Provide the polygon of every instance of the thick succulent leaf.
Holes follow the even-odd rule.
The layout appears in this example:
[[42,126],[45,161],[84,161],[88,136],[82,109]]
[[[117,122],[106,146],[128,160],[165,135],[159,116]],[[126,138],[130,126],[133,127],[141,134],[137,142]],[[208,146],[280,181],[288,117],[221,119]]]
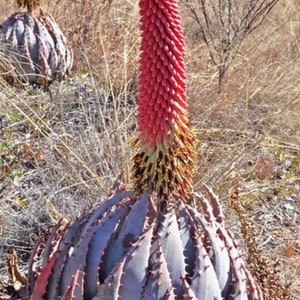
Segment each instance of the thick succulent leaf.
[[33,291],[30,297],[30,300],[39,300],[44,299],[44,295],[46,294],[47,290],[48,283],[52,273],[52,268],[56,261],[57,253],[54,253],[48,262],[43,269],[36,281],[35,284]]
[[180,230],[181,240],[183,245],[186,267],[187,274],[190,278],[192,276],[195,265],[196,257],[196,252],[194,240],[196,236],[196,230],[194,222],[191,217],[187,209],[185,209],[184,205],[180,204],[179,210],[177,214],[178,222]]
[[[224,287],[222,291],[222,296],[226,299],[248,299],[247,284],[245,268],[243,260],[240,256],[238,251],[238,247],[234,241],[234,239],[225,227],[224,221],[224,217],[219,201],[218,197],[213,193],[211,189],[204,185],[208,194],[209,198],[208,200],[202,196],[201,198],[202,200],[201,202],[204,214],[212,224],[216,227],[219,237],[223,240],[228,253],[228,257],[230,258],[231,270],[227,283]],[[259,290],[258,286],[256,289]],[[259,295],[262,297],[262,294]]]
[[[61,233],[62,237],[59,244],[57,249],[58,255],[55,263],[52,269],[51,279],[48,284],[47,299],[54,299],[58,297],[59,287],[58,283],[61,275],[62,270],[66,262],[69,257],[69,253],[70,249],[78,239],[79,232],[80,226],[82,223],[82,218],[78,218],[71,226],[67,226],[63,232]],[[53,239],[49,239],[48,242],[53,243]],[[45,252],[43,257],[46,257]]]
[[211,259],[219,284],[221,291],[226,290],[230,283],[230,271],[231,273],[230,261],[227,249],[223,241],[219,237],[216,229],[206,224],[204,230],[207,236],[210,241],[210,250],[212,251],[212,255]]
[[171,299],[175,299],[174,289],[173,288],[169,270],[168,270],[166,261],[160,241],[156,240],[153,244],[150,257],[147,278],[145,287],[143,293],[142,300],[150,300],[155,299],[160,300]]
[[144,232],[148,225],[148,214],[150,202],[150,197],[148,193],[144,192],[137,200],[132,207],[129,213],[126,217],[117,235],[116,239],[113,244],[113,251],[114,252],[110,251],[109,256],[113,261],[117,261],[123,256],[127,249],[131,247],[133,243],[137,241],[143,232]]
[[9,35],[7,39],[7,40],[11,45],[14,49],[18,50],[18,46],[17,48],[18,42],[17,38],[16,29],[13,27],[12,26],[12,30],[11,30]]
[[234,240],[227,230],[227,229],[220,227],[220,234],[224,239],[230,257],[232,268],[232,286],[231,291],[228,297],[229,300],[233,299],[236,300],[248,300],[247,289],[247,280],[245,270],[244,272],[245,267],[242,259],[239,253],[237,246],[234,241]]
[[[72,280],[70,284],[69,289],[71,288],[70,292],[68,295],[68,290],[66,290],[66,295],[70,297],[69,298],[71,300],[84,300],[84,290],[83,292],[84,286],[84,272],[80,270],[81,271],[77,270],[79,271],[76,271],[75,276],[72,277]],[[68,300],[68,297],[67,299],[65,300]],[[61,299],[63,300],[63,298]]]
[[123,273],[124,265],[125,265],[126,257],[123,257],[121,261],[116,265],[111,273],[105,280],[104,284],[102,284],[96,296],[91,299],[93,300],[118,300],[119,298],[119,291],[121,283],[121,277]]
[[50,68],[51,68],[52,71],[57,70],[60,62],[59,57],[54,48],[51,44],[47,45],[49,46],[49,60],[48,58]]
[[[49,44],[54,48],[55,46],[55,44],[51,35],[51,32],[49,32],[44,24],[41,19],[40,20],[36,22],[37,30],[37,32],[36,32],[39,37],[46,45]],[[48,55],[46,55],[45,56],[48,60]]]
[[[58,229],[62,226],[60,221],[51,231],[47,231],[37,242],[35,247],[32,252],[31,256],[29,260],[29,268],[28,266],[29,271],[27,277],[26,289],[30,295],[33,289],[36,275],[40,273],[40,269],[45,267],[48,263],[49,259],[55,252],[62,236],[62,232]],[[56,260],[54,264],[58,263],[56,258]],[[51,272],[52,274],[53,270],[52,268]]]
[[127,252],[126,257],[126,262],[123,270],[123,274],[121,278],[121,285],[119,294],[121,299],[128,300],[137,299],[141,298],[142,293],[145,285],[147,273],[147,269],[149,262],[150,250],[154,232],[154,223],[141,237],[135,244],[130,251]]
[[[114,248],[114,243],[117,241],[118,237],[119,231],[122,227],[125,219],[126,219],[126,215],[124,215],[123,218],[119,219],[118,225],[117,227],[112,234],[111,233],[110,239],[104,252],[101,259],[101,263],[99,269],[99,277],[101,281],[105,281],[104,280],[117,263],[119,262],[122,257],[118,254],[117,256],[115,252],[116,248],[115,246]],[[130,209],[131,208],[127,207],[127,214],[129,213]]]
[[93,233],[93,232],[94,231],[90,230],[79,243],[69,250],[72,252],[70,256],[66,261],[63,270],[61,274],[60,283],[60,288],[61,292],[59,293],[63,294],[71,283],[72,277],[78,270],[80,274],[81,273],[84,272],[86,265],[86,257],[88,249],[89,240],[90,240]]
[[199,228],[203,227],[202,228],[203,232],[205,235],[203,242],[206,249],[210,254],[210,258],[212,262],[219,284],[223,297],[225,295],[230,287],[231,281],[231,268],[230,259],[227,248],[222,238],[219,237],[218,229],[220,225],[214,215],[212,208],[206,210],[206,215],[211,221],[209,222],[199,214],[196,210],[192,208],[187,206],[190,213],[194,218],[196,224],[199,224]]
[[88,217],[86,217],[86,221],[81,233],[83,237],[92,224],[99,219],[101,219],[102,215],[105,213],[116,204],[122,200],[132,196],[132,191],[125,191],[123,192],[117,193],[106,199],[103,199],[100,205],[98,204],[94,209],[93,208],[89,214],[88,212]]
[[[91,226],[85,235],[81,236],[80,240],[77,243],[72,250],[72,253],[66,262],[65,266],[61,275],[60,287],[61,291],[65,291],[65,290],[70,283],[70,279],[75,272],[76,269],[79,269],[81,273],[85,272],[87,265],[87,254],[90,247],[91,240],[94,235],[95,231],[96,224],[93,225],[95,226]],[[111,219],[110,223],[114,225],[118,223],[119,219],[123,217],[127,212],[127,208],[121,206],[117,208],[117,212],[115,211],[106,218],[103,222]],[[112,230],[108,230],[106,237],[104,231],[100,233],[105,243],[109,240],[111,236]],[[99,251],[103,252],[103,249],[96,249]],[[88,253],[91,255],[91,252]],[[99,261],[98,264],[99,267]]]
[[21,45],[24,37],[24,32],[25,28],[24,27],[24,23],[20,20],[16,20],[13,24],[13,29],[15,32],[17,43],[17,45]]
[[[9,27],[5,26],[5,22],[4,24],[2,24],[1,28],[4,35],[4,41],[9,41],[11,40],[10,36],[11,37],[13,31],[13,27],[11,26]],[[6,45],[7,47],[12,45]]]
[[213,216],[216,221],[215,225],[216,224],[218,223],[223,226],[224,226],[224,216],[220,203],[219,197],[215,194],[214,193],[211,188],[210,189],[207,185],[203,184],[203,188],[204,186],[206,193],[207,191],[208,198],[204,197],[201,193],[194,193],[194,197],[198,198],[198,201],[202,206],[205,218],[207,216]]
[[60,240],[62,239],[63,233],[65,231],[66,227],[62,224],[62,220],[58,222],[56,226],[53,227],[53,228],[47,236],[47,240],[43,246],[43,260],[41,261],[41,265],[44,266],[47,262],[46,258],[49,257],[51,257],[53,253],[57,252]]
[[46,64],[50,70],[50,67],[48,63],[49,53],[49,48],[46,41],[41,38],[41,37],[37,35],[38,47],[38,57],[32,57],[33,61],[35,61],[39,67],[41,72],[42,73],[46,74],[47,72],[46,70],[45,72],[45,67],[40,67],[41,63],[41,55],[43,58],[44,64]]
[[188,284],[186,279],[184,278],[182,278],[182,284],[183,294],[182,299],[197,300],[198,300],[198,299],[195,294],[190,285]]
[[37,77],[36,72],[36,68],[33,61],[32,61],[29,47],[28,46],[27,39],[24,39],[22,47],[22,53],[20,53],[19,57],[18,55],[20,63],[23,70],[23,73],[26,74],[27,80],[31,81],[35,81]]
[[[141,196],[138,197],[123,225],[119,235],[119,240],[123,244],[122,247],[126,249],[126,248],[131,246],[130,243],[134,243],[137,238],[141,235],[148,226],[149,210],[151,200],[148,192],[144,192]],[[128,240],[128,235],[132,236],[134,240]]]
[[63,296],[60,297],[59,300],[79,300],[83,299],[83,292],[82,288],[83,286],[82,281],[83,277],[79,270],[77,270],[75,274],[72,277],[71,283],[70,284],[63,295]]
[[71,48],[67,46],[67,42],[65,37],[54,20],[50,14],[46,13],[43,14],[43,18],[45,21],[45,25],[50,33],[51,33],[52,37],[55,42],[55,51],[57,54],[59,61],[59,63],[55,69],[63,74],[67,72],[72,66],[73,62],[73,54]]
[[51,33],[52,36],[55,41],[56,50],[57,50],[59,55],[63,55],[64,57],[66,47],[65,46],[65,42],[66,44],[65,38],[62,33],[58,26],[51,16],[48,13],[48,17],[44,16],[42,19],[44,22],[46,28],[47,26],[47,31]]
[[191,279],[191,286],[194,293],[198,299],[205,300],[222,300],[221,291],[215,271],[211,261],[207,252],[201,240],[200,235],[195,241],[197,252],[197,257],[195,263],[194,275]]
[[[37,57],[38,53],[38,48],[36,35],[33,33],[29,26],[25,24],[24,36],[23,43],[20,44],[24,46],[26,45],[28,53],[28,57]],[[32,65],[32,69],[34,70],[33,62],[31,59]]]
[[248,298],[248,300],[258,300],[263,299],[263,294],[260,288],[256,283],[252,275],[248,269],[246,268],[245,267],[245,271],[247,278]]
[[57,39],[59,39],[63,42],[65,42],[65,37],[60,29],[58,25],[53,18],[50,13],[43,11],[42,11],[40,16],[44,23],[47,28],[47,30],[55,35]]
[[107,214],[104,218],[100,220],[98,224],[91,230],[93,234],[88,245],[88,250],[86,260],[86,262],[85,289],[85,297],[90,298],[96,295],[98,287],[99,276],[98,272],[102,257],[111,237],[119,222],[119,220],[124,218],[128,210],[120,207],[114,211],[109,214]]
[[37,77],[37,83],[42,85],[47,83],[50,79],[52,74],[52,72],[48,63],[43,53],[41,52],[39,52],[39,64],[37,68],[38,70],[39,75]]
[[182,293],[181,278],[186,276],[185,266],[186,268],[183,246],[180,237],[180,233],[178,224],[176,216],[173,210],[171,210],[163,215],[162,219],[161,224],[158,229],[158,236],[161,241],[163,253],[166,259],[168,269],[170,273],[172,283],[175,290],[175,296],[181,297]]
[[29,27],[31,32],[35,32],[37,31],[36,22],[34,18],[31,14],[25,14],[23,15],[24,21],[24,23]]

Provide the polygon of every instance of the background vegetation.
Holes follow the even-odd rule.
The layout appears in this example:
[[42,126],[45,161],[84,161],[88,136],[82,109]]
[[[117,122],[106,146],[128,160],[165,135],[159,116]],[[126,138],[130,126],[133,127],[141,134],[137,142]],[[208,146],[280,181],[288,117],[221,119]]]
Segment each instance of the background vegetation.
[[[121,0],[110,3],[103,1],[80,1],[58,0],[45,2],[44,8],[51,13],[72,44],[75,56],[75,64],[71,78],[50,86],[50,92],[26,87],[19,89],[9,86],[0,77],[0,276],[5,276],[7,259],[12,245],[16,247],[21,260],[22,270],[26,271],[26,263],[35,241],[48,227],[62,217],[71,219],[79,215],[83,210],[106,194],[120,170],[124,170],[124,182],[128,182],[131,152],[130,143],[135,134],[136,86],[139,37],[137,1]],[[188,80],[188,92],[190,104],[190,115],[199,139],[197,171],[195,178],[195,190],[201,190],[201,183],[207,183],[220,196],[233,231],[239,236],[239,217],[231,205],[231,200],[236,196],[245,209],[247,217],[255,224],[257,231],[257,243],[264,257],[270,261],[279,260],[282,282],[292,282],[293,299],[300,299],[300,118],[300,4],[298,0],[281,0],[258,28],[244,38],[234,56],[229,60],[221,91],[219,85],[219,66],[214,64],[189,5],[182,0],[181,10],[183,15],[186,40]],[[0,6],[0,23],[4,21],[17,7],[2,0]]]

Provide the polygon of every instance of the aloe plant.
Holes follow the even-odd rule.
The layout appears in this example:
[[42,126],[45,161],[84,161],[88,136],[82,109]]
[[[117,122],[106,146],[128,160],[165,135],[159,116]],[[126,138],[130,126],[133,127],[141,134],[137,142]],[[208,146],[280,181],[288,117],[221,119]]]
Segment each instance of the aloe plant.
[[137,152],[133,159],[132,175],[133,189],[128,189],[118,182],[111,195],[85,213],[71,224],[65,226],[61,223],[45,234],[37,244],[31,258],[27,283],[28,299],[91,299],[95,300],[106,299],[169,299],[232,300],[245,299],[258,300],[263,299],[262,292],[247,268],[239,252],[237,244],[224,222],[224,218],[218,198],[208,187],[204,186],[206,197],[193,191],[191,182],[193,174],[196,144],[192,128],[187,117],[187,103],[184,58],[184,43],[178,7],[175,0],[139,0],[142,34],[138,98],[138,118],[139,132],[135,145]]
[[72,50],[69,45],[66,38],[50,14],[41,10],[37,13],[37,8],[44,2],[40,0],[29,0],[27,1],[17,0],[18,8],[25,7],[27,11],[20,11],[13,14],[5,21],[0,26],[1,37],[0,41],[5,54],[14,61],[13,67],[22,81],[34,84],[43,85],[56,80],[60,80],[70,72],[73,62],[73,55]]

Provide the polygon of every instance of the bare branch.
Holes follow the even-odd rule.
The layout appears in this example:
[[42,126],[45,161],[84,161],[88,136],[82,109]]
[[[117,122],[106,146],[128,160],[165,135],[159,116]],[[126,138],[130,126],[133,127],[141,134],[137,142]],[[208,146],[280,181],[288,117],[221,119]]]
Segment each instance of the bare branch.
[[224,81],[224,77],[229,65],[244,39],[262,24],[275,6],[280,0],[248,0],[244,1],[238,0],[181,0],[190,9],[192,16],[199,25],[201,36],[208,48],[212,61],[219,71],[219,88],[221,92]]

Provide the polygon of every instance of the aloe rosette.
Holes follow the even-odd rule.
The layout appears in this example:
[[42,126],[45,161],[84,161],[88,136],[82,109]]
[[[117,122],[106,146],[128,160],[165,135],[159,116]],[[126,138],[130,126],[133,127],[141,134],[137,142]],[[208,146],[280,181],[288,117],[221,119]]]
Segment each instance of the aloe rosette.
[[181,202],[175,207],[170,205],[162,212],[157,211],[155,202],[146,190],[138,198],[133,192],[124,190],[111,195],[103,204],[96,207],[69,226],[61,228],[59,224],[37,244],[31,262],[27,288],[31,299],[190,299],[261,299],[260,291],[245,266],[232,237],[225,226],[217,197],[209,190],[208,200],[198,193],[192,196],[202,205],[202,215],[189,205]]
[[25,7],[27,11],[20,11],[13,14],[5,21],[0,25],[1,43],[5,55],[11,58],[13,62],[13,66],[21,81],[28,82],[34,84],[43,85],[56,80],[60,80],[70,73],[73,63],[73,53],[68,43],[66,38],[53,18],[50,14],[42,10],[37,11],[42,2],[37,0],[25,1],[18,0],[17,3],[20,8]]
[[142,35],[138,97],[139,95],[138,114],[139,134],[135,143],[138,153],[134,156],[132,172],[133,190],[128,189],[118,182],[110,196],[97,204],[71,224],[64,226],[60,224],[45,234],[37,244],[30,261],[27,285],[28,299],[90,299],[94,300],[107,299],[158,299],[241,300],[246,299],[258,300],[263,299],[262,292],[247,268],[232,235],[225,225],[224,218],[218,198],[208,187],[204,186],[206,197],[199,193],[192,192],[192,179],[196,145],[192,128],[187,117],[187,105],[184,58],[184,43],[178,7],[175,0],[139,0]]

